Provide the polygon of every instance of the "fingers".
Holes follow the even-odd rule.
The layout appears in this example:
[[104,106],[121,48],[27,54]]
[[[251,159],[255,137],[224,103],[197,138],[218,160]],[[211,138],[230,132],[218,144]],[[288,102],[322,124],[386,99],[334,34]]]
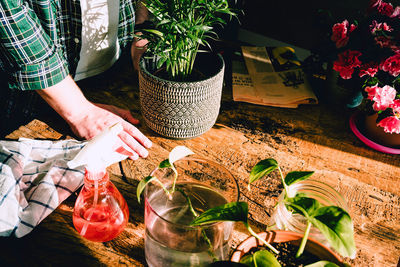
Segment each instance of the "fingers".
[[133,44],[138,48],[141,48],[147,45],[148,44],[148,40],[146,39],[141,39],[137,41]]
[[[137,119],[133,118],[131,113],[128,110],[116,107],[112,105],[96,104],[97,107],[103,109],[103,113],[101,111],[97,117],[98,122],[102,113],[103,115],[103,125],[112,125],[119,121],[122,124],[123,130],[119,135],[124,147],[121,149],[122,154],[129,156],[130,158],[134,160],[138,159],[138,157],[148,157],[148,152],[146,148],[150,148],[152,146],[152,142],[134,126],[131,124],[136,124],[140,122]],[[129,155],[123,149],[127,150],[132,150],[133,154]],[[96,114],[91,114],[94,116]]]
[[138,71],[139,69],[139,65],[140,59],[142,55],[146,50],[147,45],[148,41],[147,39],[139,39],[138,41],[136,37],[136,40],[132,43],[131,48],[131,54],[134,71]]
[[[148,151],[131,135],[124,131],[120,133],[119,136],[123,142],[127,145],[135,152],[140,156],[144,158],[148,156]],[[136,159],[135,154],[131,156],[132,159]]]
[[[120,153],[120,154],[128,156],[129,158],[133,160],[137,160],[139,158],[138,154],[130,150],[125,149],[123,146],[121,146],[116,149],[115,148],[115,152]],[[122,140],[121,141],[122,143]]]
[[126,132],[131,136],[133,137],[143,145],[144,147],[149,148],[152,146],[152,142],[142,133],[135,127],[132,125],[126,122],[122,122],[122,126],[123,126],[125,132]]

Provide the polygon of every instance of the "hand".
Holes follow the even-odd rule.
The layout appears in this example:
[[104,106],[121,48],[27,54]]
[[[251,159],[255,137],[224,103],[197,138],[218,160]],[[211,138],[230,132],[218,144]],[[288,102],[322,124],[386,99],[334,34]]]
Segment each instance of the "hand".
[[137,71],[139,70],[139,65],[140,59],[143,54],[146,50],[146,46],[149,40],[143,39],[138,40],[136,37],[131,46],[131,54],[134,70]]
[[121,142],[121,146],[128,146],[129,150],[134,152],[128,156],[135,161],[139,156],[147,158],[148,152],[145,148],[150,148],[152,144],[150,140],[145,136],[134,126],[131,124],[138,124],[139,122],[137,119],[133,118],[129,110],[122,109],[111,105],[101,104],[95,104],[88,102],[90,104],[84,109],[86,112],[75,119],[68,122],[72,130],[76,135],[85,139],[91,139],[106,128],[111,126],[118,122],[122,123],[123,130],[119,135]]
[[146,148],[150,148],[152,144],[150,140],[141,133],[134,125],[140,122],[133,118],[130,112],[124,109],[118,108],[114,106],[101,104],[94,104],[87,100],[79,88],[74,81],[71,76],[67,76],[63,81],[51,87],[37,91],[40,95],[70,126],[73,132],[78,136],[87,139],[91,139],[105,129],[119,122],[122,124],[123,130],[119,135],[121,142],[120,146],[124,146],[133,152],[129,157],[134,160],[140,156],[145,158],[148,154]]

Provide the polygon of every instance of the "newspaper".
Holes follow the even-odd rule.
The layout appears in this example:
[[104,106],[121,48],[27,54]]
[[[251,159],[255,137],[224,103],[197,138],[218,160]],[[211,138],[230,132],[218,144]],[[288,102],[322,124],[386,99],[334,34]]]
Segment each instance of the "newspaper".
[[[233,61],[232,85],[233,89],[233,97],[235,101],[240,101],[264,105],[291,108],[297,108],[299,104],[316,104],[318,101],[309,84],[303,71],[298,67],[287,70],[278,70],[273,64],[265,47],[250,47],[242,46],[242,53],[244,60],[238,61]],[[281,58],[276,61],[280,63]]]

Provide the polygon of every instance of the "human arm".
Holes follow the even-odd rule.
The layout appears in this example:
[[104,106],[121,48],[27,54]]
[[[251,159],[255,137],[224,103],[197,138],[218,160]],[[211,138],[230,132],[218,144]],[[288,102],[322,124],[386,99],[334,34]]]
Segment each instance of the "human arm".
[[[46,88],[56,84],[64,79],[69,73],[66,61],[60,48],[55,26],[57,16],[55,8],[51,5],[42,7],[42,17],[39,19],[33,9],[27,5],[25,1],[11,0],[0,0],[0,17],[2,21],[0,24],[0,47],[1,49],[0,66],[11,75],[9,82],[11,87],[23,90],[33,90]],[[46,22],[46,27],[42,26],[42,21]]]
[[[145,47],[148,42],[148,41],[144,39],[138,40],[135,37],[133,43],[132,41],[131,50],[131,55],[134,68],[134,70],[138,70],[139,68],[139,62],[142,55],[145,51]],[[135,15],[136,13],[135,25],[139,25],[144,23],[148,18],[148,12],[147,8],[143,5],[142,1],[138,1],[136,5]],[[138,33],[135,28],[136,35],[141,33]]]
[[137,160],[138,156],[145,157],[149,154],[146,148],[151,148],[151,141],[140,132],[133,124],[137,124],[139,121],[133,118],[128,110],[121,109],[114,106],[101,104],[94,104],[87,100],[71,76],[67,76],[63,81],[51,87],[41,90],[37,90],[40,96],[68,123],[74,133],[78,136],[89,140],[99,133],[104,129],[120,121],[124,129],[119,135],[122,142],[131,148],[135,153],[130,157]]

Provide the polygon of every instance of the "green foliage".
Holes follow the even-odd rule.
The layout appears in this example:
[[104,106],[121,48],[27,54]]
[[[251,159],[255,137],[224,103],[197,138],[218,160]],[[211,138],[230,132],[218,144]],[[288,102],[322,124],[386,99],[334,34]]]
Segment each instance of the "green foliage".
[[[270,158],[261,161],[252,168],[249,179],[249,185],[275,170],[278,169],[286,192],[284,200],[285,205],[289,211],[303,215],[308,223],[298,251],[297,256],[301,256],[307,241],[311,225],[319,229],[326,239],[335,250],[343,256],[354,257],[356,250],[354,239],[353,224],[349,214],[340,207],[332,206],[324,206],[315,199],[307,196],[307,194],[295,192],[292,188],[293,184],[304,180],[310,177],[314,172],[310,171],[297,171],[289,172],[284,179],[281,169],[276,160]],[[188,205],[196,217],[190,225],[193,226],[198,226],[221,221],[239,221],[243,222],[249,232],[256,238],[262,242],[272,251],[277,254],[279,253],[276,249],[254,232],[251,228],[248,222],[248,204],[245,202],[233,202],[212,208],[199,215],[194,211],[189,199],[183,191],[182,194],[188,199]],[[274,255],[267,251],[263,250],[250,255],[242,260],[241,262],[249,266],[280,266]],[[194,153],[185,147],[180,146],[173,149],[168,158],[159,164],[159,168],[172,168],[177,176],[173,163],[177,160]],[[156,177],[148,176],[139,183],[137,190],[138,202],[142,192],[149,182],[155,181],[158,182],[167,194],[173,193],[174,187],[169,192]],[[325,261],[321,261],[307,266],[310,267],[333,267],[337,265]],[[207,236],[203,232],[207,241]],[[176,180],[175,176],[174,185]]]
[[292,171],[294,172],[289,172],[286,176],[284,181],[286,185],[290,185],[296,183],[300,181],[306,180],[308,178],[313,174],[314,174],[314,171]]
[[289,172],[284,179],[277,162],[273,159],[267,159],[259,162],[253,169],[255,175],[250,175],[249,184],[272,172],[273,170],[278,169],[280,173],[284,187],[285,193],[284,203],[289,211],[303,215],[308,222],[303,239],[300,245],[298,256],[300,256],[305,246],[311,225],[319,229],[326,239],[335,250],[343,256],[354,257],[356,250],[354,239],[353,224],[349,214],[340,207],[332,206],[324,206],[315,199],[307,196],[307,194],[295,192],[291,186],[296,183],[304,180],[310,177],[315,172],[309,171],[299,171]]
[[304,266],[307,267],[339,267],[339,266],[331,262],[327,261],[318,261],[318,262]]
[[310,198],[305,195],[307,194],[302,193],[298,193],[292,198],[287,198],[285,199],[285,203],[287,208],[294,213],[297,213],[306,216],[313,213],[314,211],[318,210],[321,206],[321,205],[318,201],[313,198]]
[[281,265],[277,260],[273,254],[266,250],[259,250],[252,254],[250,254],[244,257],[240,260],[240,263],[242,263],[250,267],[254,266],[261,267],[280,267]]
[[356,249],[354,240],[353,225],[352,221],[349,214],[346,211],[339,207],[333,206],[325,206],[327,207],[322,207],[313,212],[310,216],[311,216],[310,220],[313,225],[318,228],[328,241],[331,246],[339,253],[343,256],[350,257],[354,257],[356,253]]
[[169,159],[166,159],[161,162],[160,163],[158,167],[158,168],[162,169],[160,168],[168,168],[172,167],[172,165],[169,161]]
[[165,67],[171,79],[183,81],[191,74],[196,56],[200,46],[209,46],[207,40],[218,37],[212,28],[217,24],[222,25],[226,24],[224,17],[231,17],[236,15],[229,7],[228,0],[145,0],[143,3],[152,15],[155,28],[143,30],[143,34],[138,38],[144,38],[149,40],[148,51],[157,61],[157,68]]
[[278,168],[278,164],[276,160],[271,158],[263,160],[262,160],[255,165],[252,169],[249,176],[249,184],[250,184],[258,180],[266,175],[267,175],[277,168]]
[[138,202],[140,203],[140,198],[141,194],[147,185],[149,183],[157,178],[152,176],[148,176],[144,178],[139,182],[136,193]]
[[231,202],[220,206],[209,209],[198,216],[195,220],[191,222],[190,226],[197,226],[215,222],[222,221],[239,221],[247,223],[248,209],[248,204],[245,202]]
[[356,254],[356,249],[354,241],[353,225],[349,214],[341,208],[336,206],[323,206],[315,199],[307,197],[303,194],[298,193],[294,198],[285,198],[285,206],[294,213],[302,214],[311,224],[318,228],[332,247],[343,256],[352,257]]
[[191,150],[184,146],[176,146],[169,154],[169,158],[164,160],[159,164],[158,168],[160,169],[167,168],[171,168],[174,172],[175,174],[172,187],[169,191],[158,178],[153,176],[148,176],[144,178],[139,182],[136,193],[139,204],[140,202],[140,197],[145,188],[149,183],[153,181],[157,182],[166,193],[167,195],[171,195],[175,190],[175,186],[178,174],[173,164],[176,161],[192,154],[194,154]]

